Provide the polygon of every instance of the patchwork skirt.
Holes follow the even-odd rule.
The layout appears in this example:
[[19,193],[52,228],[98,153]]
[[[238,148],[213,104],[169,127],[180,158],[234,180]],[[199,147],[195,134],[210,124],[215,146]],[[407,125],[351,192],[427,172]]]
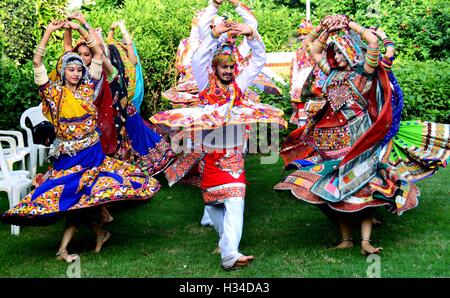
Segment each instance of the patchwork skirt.
[[53,168],[35,179],[36,188],[24,198],[15,206],[2,215],[2,221],[9,224],[24,225],[43,225],[50,224],[59,219],[67,212],[88,208],[119,201],[146,201],[152,198],[161,186],[158,181],[147,176],[139,167],[105,156],[102,150],[100,142],[79,152],[75,156],[71,156],[63,154],[58,157],[54,163]]

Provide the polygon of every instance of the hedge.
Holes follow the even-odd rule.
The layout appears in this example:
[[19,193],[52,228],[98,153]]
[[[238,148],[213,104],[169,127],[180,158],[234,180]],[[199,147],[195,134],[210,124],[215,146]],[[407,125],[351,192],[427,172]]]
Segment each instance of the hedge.
[[[161,99],[161,92],[174,85],[177,74],[174,68],[175,54],[179,41],[188,36],[192,17],[195,11],[205,6],[207,0],[180,0],[176,1],[164,0],[99,0],[96,5],[83,8],[83,12],[92,26],[101,26],[105,34],[114,20],[124,19],[138,49],[143,67],[145,86],[145,98],[140,112],[146,117],[156,112],[170,107],[167,101]],[[2,65],[2,83],[0,89],[0,129],[16,128],[21,113],[26,107],[38,105],[37,88],[33,85],[32,66],[30,59],[33,50],[40,36],[33,38],[35,44],[23,43],[21,52],[15,55],[11,47],[14,43],[14,39],[23,39],[23,31],[30,30],[30,36],[36,36],[35,32],[42,32],[42,24],[49,22],[50,18],[58,15],[59,10],[53,11],[43,4],[41,11],[33,12],[40,16],[32,24],[26,23],[23,28],[9,28],[14,24],[18,24],[16,18],[25,17],[16,14],[8,17],[2,12],[0,27],[8,28],[10,36],[0,31],[0,49],[3,54],[1,59]],[[437,61],[423,61],[405,62],[396,65],[395,70],[401,85],[405,92],[406,105],[404,119],[410,119],[419,117],[435,121],[448,122],[448,70],[449,60]],[[300,9],[286,5],[281,5],[275,0],[246,0],[247,4],[252,7],[259,21],[259,30],[265,42],[267,51],[290,51],[288,40],[294,33],[300,19],[304,17],[304,6]],[[323,0],[313,10],[317,18],[329,13],[346,12],[344,4],[351,1],[337,1]],[[50,42],[45,59],[45,63],[48,69],[52,68],[62,49],[61,34]],[[291,114],[287,87],[282,97],[266,97],[262,100],[268,101],[284,109],[288,118]],[[419,57],[405,51],[398,56],[400,61],[427,59],[435,55],[433,46],[426,43],[429,54]],[[422,31],[418,32],[407,31],[414,35],[407,39],[394,40],[398,46],[426,37]],[[394,25],[400,22],[399,8],[394,8],[399,17],[385,23],[394,28],[385,29],[389,34],[395,31]],[[30,9],[29,3],[16,0],[2,2],[13,7],[24,5],[24,9]],[[234,18],[238,18],[228,3],[220,10],[220,14],[227,14]],[[408,17],[423,14],[413,7],[408,9],[402,5],[398,5],[407,12]],[[448,25],[434,42],[438,46],[446,42],[443,37]],[[355,16],[362,19],[367,7],[355,11]],[[61,1],[51,0],[37,2],[51,5],[57,2],[61,5]],[[446,11],[446,8],[436,9],[430,12],[437,15]],[[447,17],[435,21],[434,25],[447,22]],[[381,6],[390,5],[394,7],[394,1],[386,1]],[[440,51],[440,59],[448,55],[446,51]],[[435,1],[415,1],[423,3]],[[357,9],[363,4],[357,4]]]

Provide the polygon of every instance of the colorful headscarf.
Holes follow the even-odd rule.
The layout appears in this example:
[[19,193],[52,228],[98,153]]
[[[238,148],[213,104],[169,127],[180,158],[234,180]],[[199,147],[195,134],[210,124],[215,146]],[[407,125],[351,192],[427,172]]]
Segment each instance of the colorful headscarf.
[[304,19],[303,18],[299,25],[297,30],[298,34],[305,35],[309,34],[312,30],[313,28],[311,23],[312,22]]
[[69,64],[76,64],[82,66],[82,77],[80,81],[80,82],[85,81],[89,79],[89,74],[87,68],[82,59],[77,53],[73,52],[65,52],[59,59],[56,66],[56,73],[57,77],[63,81],[64,81],[64,76],[65,70]]
[[347,33],[343,35],[335,35],[331,36],[331,41],[327,47],[327,58],[332,68],[337,67],[337,64],[334,58],[335,51],[334,47],[336,46],[346,59],[351,67],[353,68],[359,64],[360,62],[364,61],[364,56],[360,48],[357,44],[353,37],[350,33]]

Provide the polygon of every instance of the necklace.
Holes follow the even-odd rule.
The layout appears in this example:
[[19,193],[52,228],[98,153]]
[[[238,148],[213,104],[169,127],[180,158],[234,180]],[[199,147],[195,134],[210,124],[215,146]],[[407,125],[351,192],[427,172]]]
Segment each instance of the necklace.
[[75,94],[77,87],[76,89],[77,85],[75,84],[73,84],[66,80],[65,79],[65,83],[67,87],[71,92]]

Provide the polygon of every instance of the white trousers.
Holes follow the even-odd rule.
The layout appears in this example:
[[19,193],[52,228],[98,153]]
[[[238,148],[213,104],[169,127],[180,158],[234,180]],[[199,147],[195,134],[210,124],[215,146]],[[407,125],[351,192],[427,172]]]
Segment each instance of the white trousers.
[[234,264],[243,254],[239,253],[239,244],[241,239],[243,228],[244,202],[244,198],[232,198],[221,204],[213,205],[208,205],[205,207],[214,225],[214,227],[219,236],[219,247],[221,250],[222,266],[226,269],[231,268]]
[[202,226],[213,226],[213,223],[211,219],[207,210],[206,206],[205,206],[203,215],[200,223],[201,223]]

